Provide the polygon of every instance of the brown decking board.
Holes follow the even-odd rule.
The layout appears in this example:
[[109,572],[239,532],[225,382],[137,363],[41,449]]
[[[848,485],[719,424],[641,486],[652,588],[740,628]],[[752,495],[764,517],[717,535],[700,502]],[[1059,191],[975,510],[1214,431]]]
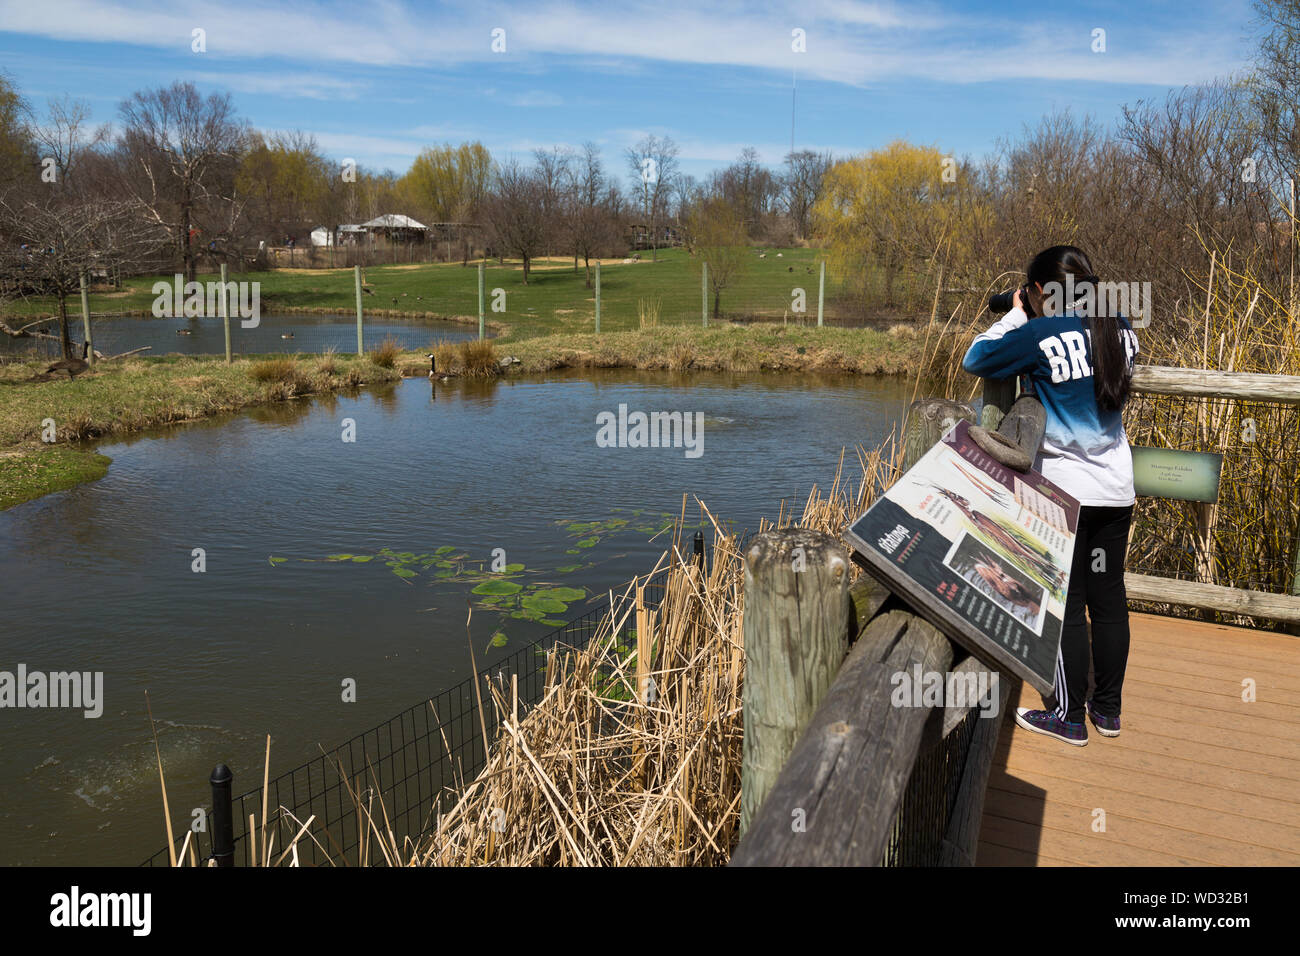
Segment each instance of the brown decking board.
[[[977,865],[1300,865],[1300,637],[1138,613],[1131,617],[1132,645],[1126,677],[1122,736],[1104,739],[1089,722],[1089,745],[1079,748],[1018,728],[1009,716],[1015,706],[1040,707],[1042,698],[1023,682],[1013,689],[989,780],[977,858]],[[1255,679],[1257,702],[1241,701],[1242,679]],[[1093,832],[1094,808],[1106,811],[1106,832]]]

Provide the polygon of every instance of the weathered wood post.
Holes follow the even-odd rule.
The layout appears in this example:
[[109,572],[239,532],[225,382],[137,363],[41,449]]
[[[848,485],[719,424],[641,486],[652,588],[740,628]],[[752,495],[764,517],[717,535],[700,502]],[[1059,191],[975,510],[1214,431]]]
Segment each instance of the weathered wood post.
[[361,265],[354,265],[355,289],[356,315],[357,354],[359,358],[364,354],[363,341],[363,318]]
[[825,261],[821,260],[820,266],[817,319],[818,328],[823,326],[824,304],[825,270]]
[[971,404],[940,398],[928,398],[915,401],[910,405],[905,418],[903,441],[903,466],[905,470],[911,467],[960,419],[975,423],[975,413]]
[[595,267],[595,332],[599,335],[601,320],[601,268],[599,258]]
[[829,534],[803,529],[790,529],[759,534],[746,551],[744,635],[745,665],[741,816],[742,834],[776,781],[790,753],[838,671],[847,651],[849,610],[848,587],[849,569],[843,544]]
[[987,379],[983,380],[983,407],[978,424],[990,431],[995,430],[1000,423],[1002,418],[1015,402],[1017,389],[1017,380],[1015,378],[997,380]]
[[485,262],[480,262],[478,266],[478,324],[479,326],[478,337],[481,342],[485,337]]
[[708,324],[708,267],[707,262],[702,262],[702,317],[703,327],[707,328]]
[[84,341],[86,345],[86,361],[92,366],[96,363],[96,359],[92,341],[91,325],[86,277],[83,269],[79,277],[81,305],[83,317],[83,325]]
[[227,273],[227,264],[223,262],[220,266],[220,284],[221,288],[220,303],[220,309],[224,332],[225,358],[227,364],[232,364],[232,355],[228,300]]

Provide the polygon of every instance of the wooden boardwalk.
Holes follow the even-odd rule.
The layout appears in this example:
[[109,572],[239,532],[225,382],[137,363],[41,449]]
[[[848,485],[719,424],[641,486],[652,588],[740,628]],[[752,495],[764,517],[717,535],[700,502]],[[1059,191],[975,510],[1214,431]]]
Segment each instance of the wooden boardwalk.
[[[1013,688],[990,774],[976,865],[1300,865],[1300,637],[1134,613],[1130,656],[1124,691],[1123,735],[1103,739],[1089,723],[1089,745],[1080,749],[1019,728],[1009,716],[1016,706],[1041,707],[1041,696],[1025,685]],[[1242,702],[1243,679],[1256,681],[1256,702]],[[1094,832],[1094,812],[1105,810],[1105,832]]]

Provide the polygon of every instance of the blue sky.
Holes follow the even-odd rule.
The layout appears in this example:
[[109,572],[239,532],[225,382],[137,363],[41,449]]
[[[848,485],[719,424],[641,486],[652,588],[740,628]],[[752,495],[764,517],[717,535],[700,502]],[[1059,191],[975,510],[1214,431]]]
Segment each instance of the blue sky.
[[[844,155],[878,147],[899,137],[977,158],[1056,108],[1110,121],[1124,104],[1247,69],[1255,47],[1253,12],[1245,0],[1072,3],[807,0],[797,3],[707,3],[690,0],[483,2],[223,2],[90,2],[86,0],[0,0],[0,65],[38,108],[64,93],[88,101],[96,122],[114,122],[119,102],[132,91],[183,79],[231,93],[240,115],[264,130],[302,129],[314,133],[327,155],[402,172],[423,145],[478,138],[500,159],[544,146],[595,141],[622,175],[621,151],[649,131],[678,141],[684,170],[698,176],[730,162],[744,146],[755,146],[766,163],[778,164],[791,143],[791,81],[797,86],[794,145]],[[193,29],[206,30],[206,52],[191,51]],[[806,52],[792,51],[793,30],[804,30]],[[1105,53],[1091,50],[1096,29],[1105,30]],[[492,51],[495,29],[504,30],[505,52]]]

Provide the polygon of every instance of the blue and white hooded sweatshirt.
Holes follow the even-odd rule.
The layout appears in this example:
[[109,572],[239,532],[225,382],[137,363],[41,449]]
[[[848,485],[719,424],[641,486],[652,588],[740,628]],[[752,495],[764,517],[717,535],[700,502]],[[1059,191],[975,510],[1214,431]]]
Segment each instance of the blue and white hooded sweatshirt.
[[[1095,398],[1090,338],[1086,319],[1075,312],[1029,320],[1022,308],[1012,310],[974,340],[963,361],[963,369],[980,377],[996,379],[1026,376],[1021,388],[1041,400],[1046,412],[1045,437],[1033,467],[1085,506],[1127,506],[1135,502],[1131,453],[1119,411],[1100,411]],[[1138,351],[1137,337],[1126,317],[1118,318],[1131,371]]]

